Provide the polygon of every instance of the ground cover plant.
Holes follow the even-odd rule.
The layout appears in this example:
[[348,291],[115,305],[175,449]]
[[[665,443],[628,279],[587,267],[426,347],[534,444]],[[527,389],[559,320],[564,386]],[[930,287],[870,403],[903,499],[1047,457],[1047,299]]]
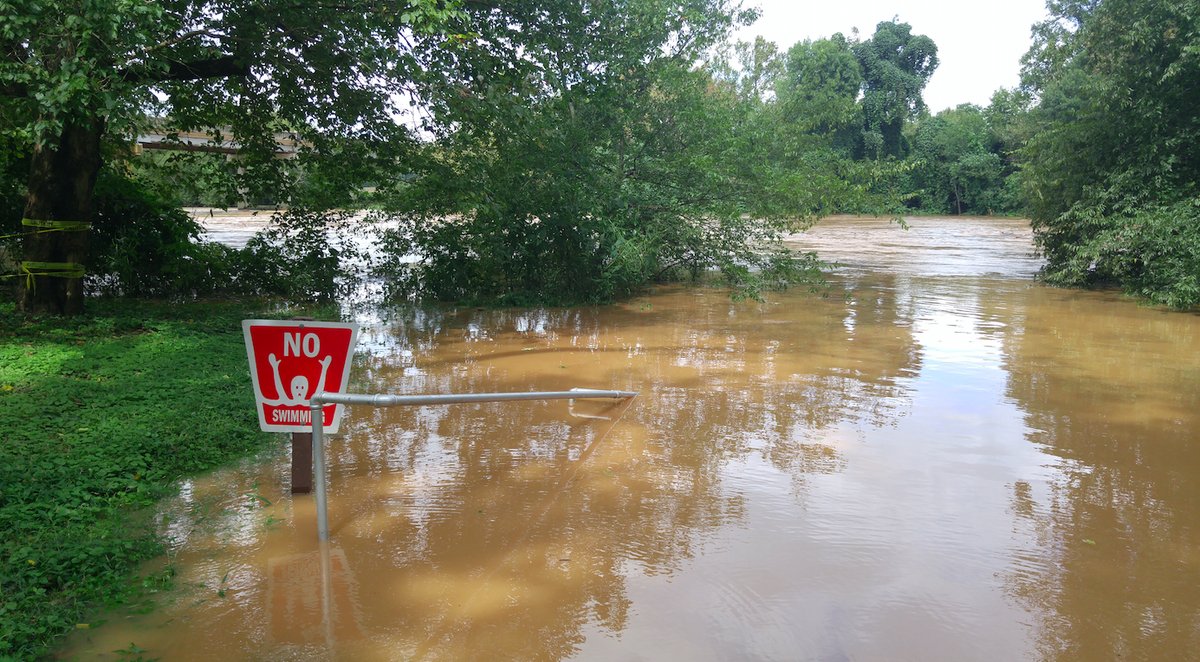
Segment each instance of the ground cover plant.
[[280,439],[258,431],[240,323],[242,318],[260,316],[255,304],[236,303],[171,305],[94,300],[87,315],[73,318],[33,318],[14,314],[13,304],[0,304],[0,527],[0,658],[28,659],[43,656],[62,635],[82,623],[90,606],[135,598],[141,582],[131,581],[138,564],[161,553],[162,546],[154,531],[149,506],[172,491],[174,482],[272,446]]

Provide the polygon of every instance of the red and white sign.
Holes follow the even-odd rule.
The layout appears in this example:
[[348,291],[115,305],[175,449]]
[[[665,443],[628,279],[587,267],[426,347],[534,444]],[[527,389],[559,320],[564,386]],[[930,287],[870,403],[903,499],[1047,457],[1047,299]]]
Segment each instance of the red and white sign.
[[[318,392],[344,393],[348,380],[352,351],[357,339],[359,325],[355,324],[309,321],[243,320],[243,329],[261,429],[270,432],[303,432],[311,428],[311,412],[308,401]],[[344,406],[329,404],[323,407],[323,428],[326,433],[337,433]]]

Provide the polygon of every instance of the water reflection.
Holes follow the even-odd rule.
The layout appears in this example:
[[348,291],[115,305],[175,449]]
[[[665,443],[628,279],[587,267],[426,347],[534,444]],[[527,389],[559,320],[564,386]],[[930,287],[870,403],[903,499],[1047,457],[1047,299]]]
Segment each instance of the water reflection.
[[1200,649],[1200,532],[1196,515],[1200,502],[1200,452],[1195,431],[1200,427],[1200,330],[1196,317],[1137,308],[1126,302],[1090,294],[1046,291],[1027,300],[1025,333],[1005,335],[1008,394],[1022,404],[1030,430],[1028,439],[1055,459],[1055,472],[1041,481],[1014,484],[1012,509],[1018,525],[1032,534],[1037,543],[1019,551],[1009,582],[1012,591],[1043,619],[1038,635],[1039,651],[1046,658],[1079,659],[1130,657],[1145,659],[1182,659]]
[[[701,553],[721,528],[746,523],[746,502],[757,491],[757,473],[726,474],[731,463],[762,462],[775,473],[791,476],[793,503],[809,475],[838,473],[845,465],[837,449],[821,440],[820,430],[848,420],[880,427],[906,406],[906,381],[920,370],[920,355],[895,289],[883,288],[865,297],[779,300],[767,304],[731,302],[722,292],[679,289],[615,308],[542,311],[411,311],[363,334],[369,351],[355,365],[356,390],[406,393],[568,389],[577,386],[640,390],[641,398],[619,406],[580,403],[575,418],[563,403],[497,404],[354,410],[330,450],[331,517],[337,575],[331,640],[336,657],[463,659],[486,651],[501,658],[561,658],[580,652],[585,625],[618,634],[629,622],[628,576],[670,576]],[[179,540],[178,563],[206,596],[199,604],[184,601],[139,620],[138,646],[184,659],[206,650],[189,642],[230,642],[253,657],[325,650],[314,593],[311,504],[296,497],[294,513],[275,513],[287,505],[270,506],[273,528],[229,504],[207,535],[185,525],[187,505],[170,530]],[[283,485],[273,464],[264,476],[222,473],[215,481]],[[108,640],[99,629],[88,652],[102,651]],[[192,486],[179,501],[195,503],[197,489]]]
[[334,648],[336,642],[349,642],[363,638],[360,623],[363,617],[360,611],[356,583],[343,549],[326,544],[317,551],[268,559],[266,600],[270,625],[269,641],[278,648],[297,647],[313,647]]
[[273,457],[188,483],[164,516],[181,584],[153,614],[113,616],[105,627],[79,633],[67,653],[91,659],[134,643],[163,659],[251,658],[278,659],[1018,659],[1184,658],[1200,644],[1200,534],[1193,514],[1200,503],[1200,454],[1191,431],[1200,427],[1200,317],[1159,313],[1104,294],[1053,291],[1033,284],[1028,229],[1018,222],[924,219],[908,234],[880,222],[834,221],[801,240],[842,262],[825,297],[786,292],[761,303],[732,301],[720,290],[669,289],[616,307],[561,310],[424,309],[395,312],[366,328],[352,374],[356,391],[407,393],[615,388],[642,392],[632,403],[518,403],[351,410],[329,450],[333,543],[326,560],[316,544],[312,499],[285,496],[287,457]]

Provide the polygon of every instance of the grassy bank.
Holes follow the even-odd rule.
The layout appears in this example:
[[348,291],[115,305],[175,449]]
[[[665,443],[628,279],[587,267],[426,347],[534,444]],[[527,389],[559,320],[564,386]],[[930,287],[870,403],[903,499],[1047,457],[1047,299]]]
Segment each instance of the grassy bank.
[[171,491],[176,480],[215,467],[273,444],[272,437],[258,431],[239,320],[257,315],[253,307],[242,304],[162,305],[94,302],[87,316],[72,319],[22,318],[7,304],[0,304],[0,532],[0,658],[28,659],[42,655],[65,633],[81,625],[86,610],[99,604],[121,602],[137,595],[139,583],[133,576],[138,564],[162,551],[146,508]]

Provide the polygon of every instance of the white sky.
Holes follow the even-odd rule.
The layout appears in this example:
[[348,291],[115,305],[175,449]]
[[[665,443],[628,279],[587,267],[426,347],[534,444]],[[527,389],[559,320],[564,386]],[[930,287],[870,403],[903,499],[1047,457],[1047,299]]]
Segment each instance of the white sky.
[[762,16],[757,23],[738,33],[737,39],[752,40],[756,34],[776,43],[783,52],[803,39],[820,39],[842,31],[848,38],[853,27],[858,27],[862,39],[870,38],[877,23],[896,17],[912,26],[913,33],[927,35],[937,44],[940,63],[924,91],[924,98],[932,113],[964,103],[987,106],[995,89],[1014,86],[1019,82],[1019,60],[1031,43],[1030,26],[1046,17],[1045,0],[745,0],[744,5],[762,8]]

